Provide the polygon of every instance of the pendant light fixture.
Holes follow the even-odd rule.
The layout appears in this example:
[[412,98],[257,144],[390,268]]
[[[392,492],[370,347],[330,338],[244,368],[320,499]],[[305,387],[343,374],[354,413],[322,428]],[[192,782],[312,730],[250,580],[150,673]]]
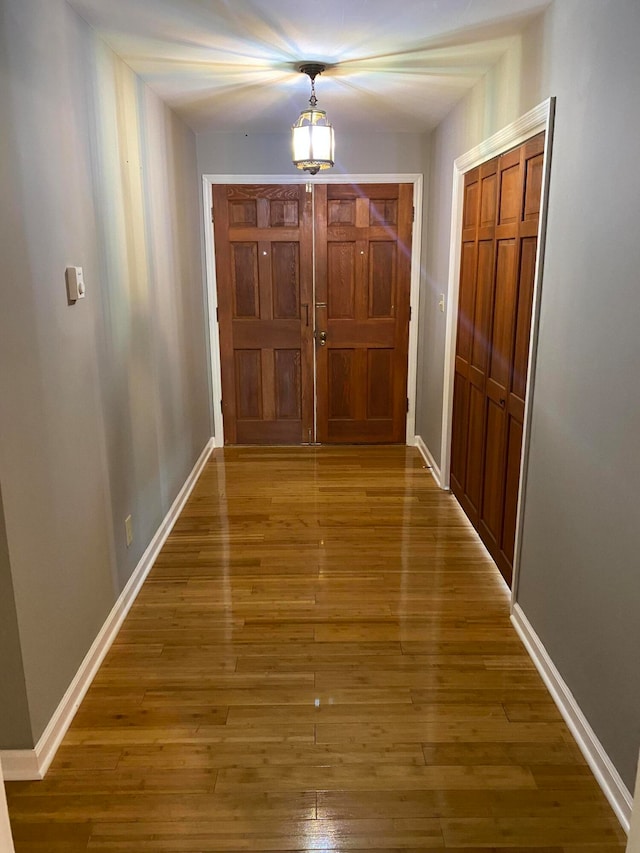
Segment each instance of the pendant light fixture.
[[304,170],[315,176],[319,170],[328,169],[334,165],[334,131],[332,125],[328,122],[326,114],[323,110],[317,109],[317,99],[315,93],[315,78],[325,70],[325,66],[317,63],[304,63],[299,68],[300,72],[308,75],[311,81],[311,97],[309,101],[309,108],[303,110],[292,128],[293,161],[297,168]]

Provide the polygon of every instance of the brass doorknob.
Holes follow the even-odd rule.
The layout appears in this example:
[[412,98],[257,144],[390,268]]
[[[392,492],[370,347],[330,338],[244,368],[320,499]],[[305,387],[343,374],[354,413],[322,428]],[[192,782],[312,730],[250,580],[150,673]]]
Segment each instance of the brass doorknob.
[[326,346],[327,340],[327,335],[326,331],[316,331],[316,339],[319,343],[320,346]]

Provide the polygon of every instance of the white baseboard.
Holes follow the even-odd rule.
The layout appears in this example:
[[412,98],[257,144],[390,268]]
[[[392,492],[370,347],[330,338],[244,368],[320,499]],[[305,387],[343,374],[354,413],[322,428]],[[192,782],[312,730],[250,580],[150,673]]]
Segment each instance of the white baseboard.
[[427,446],[421,436],[417,435],[414,438],[414,444],[423,457],[432,476],[439,488],[442,488],[441,475],[440,470]]
[[39,766],[37,754],[35,749],[0,750],[0,763],[5,781],[26,780],[31,780],[44,778]]
[[43,779],[75,715],[103,660],[115,639],[124,620],[193,489],[214,447],[214,440],[210,439],[136,567],[93,643],[49,723],[34,749],[10,750],[0,750],[0,762],[5,780],[10,781]]
[[575,699],[519,605],[515,603],[513,607],[511,618],[513,624],[587,762],[626,833],[629,833],[630,822],[633,804],[633,798],[577,703]]
[[2,768],[0,764],[0,850],[4,853],[15,853],[15,849],[12,836],[8,809],[3,779]]
[[635,788],[634,807],[632,815],[627,848],[626,853],[640,853],[640,761],[639,759],[636,777]]

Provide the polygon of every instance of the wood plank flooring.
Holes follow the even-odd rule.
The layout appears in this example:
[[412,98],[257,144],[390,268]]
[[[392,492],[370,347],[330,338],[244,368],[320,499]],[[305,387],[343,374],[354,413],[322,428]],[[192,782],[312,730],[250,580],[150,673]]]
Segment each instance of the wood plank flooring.
[[45,780],[7,785],[17,853],[172,851],[198,853],[233,851],[438,851],[522,853],[623,853],[625,837],[509,622],[509,592],[453,497],[437,489],[416,451],[409,448],[318,448],[216,450],[78,713]]

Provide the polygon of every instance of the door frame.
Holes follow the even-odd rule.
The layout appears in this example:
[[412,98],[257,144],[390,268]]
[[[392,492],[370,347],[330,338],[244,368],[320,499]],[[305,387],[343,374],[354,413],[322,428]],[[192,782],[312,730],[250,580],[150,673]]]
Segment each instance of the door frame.
[[[415,416],[418,344],[418,327],[420,288],[420,266],[422,231],[423,174],[417,173],[389,173],[385,174],[339,174],[311,176],[291,175],[243,175],[203,174],[202,180],[206,291],[206,300],[208,313],[210,389],[210,399],[215,447],[224,447],[224,430],[221,404],[222,394],[220,343],[217,319],[217,291],[215,251],[212,211],[212,186],[219,184],[292,184],[296,185],[362,183],[366,184],[385,183],[413,183],[414,218],[412,236],[410,297],[411,314],[409,323],[407,393],[409,404],[406,422],[406,443],[413,445],[415,433]],[[314,351],[314,434],[315,430],[315,415],[317,402]],[[313,286],[315,303],[315,279]],[[315,333],[315,309],[313,316]]]
[[554,96],[546,100],[506,127],[456,159],[453,166],[452,208],[448,290],[448,307],[446,321],[440,485],[448,491],[450,482],[453,406],[460,267],[460,252],[464,196],[464,175],[473,168],[521,144],[541,132],[545,131],[545,139],[540,214],[534,281],[522,447],[516,518],[516,524],[511,597],[513,607],[517,596],[524,503],[529,451],[532,404],[534,385],[544,258],[555,102]]

